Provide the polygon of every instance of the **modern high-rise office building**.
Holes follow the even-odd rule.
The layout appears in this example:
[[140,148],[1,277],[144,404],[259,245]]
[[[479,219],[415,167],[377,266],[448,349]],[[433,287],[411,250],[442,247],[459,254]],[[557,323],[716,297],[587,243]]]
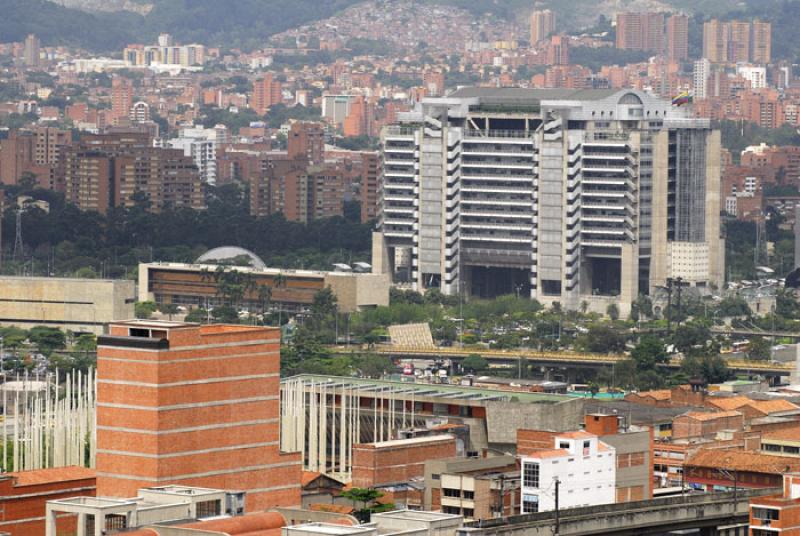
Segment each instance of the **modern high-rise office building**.
[[544,40],[555,32],[555,15],[551,10],[547,9],[545,10],[536,10],[532,12],[531,19],[530,38],[531,44],[534,44]]
[[258,511],[277,506],[300,506],[301,454],[281,452],[279,444],[279,332],[277,328],[225,325],[201,325],[176,322],[130,321],[109,324],[109,334],[98,339],[97,434],[97,494],[109,497],[133,497],[139,488],[173,484],[246,491],[248,510]]
[[720,137],[707,120],[690,118],[687,111],[635,90],[547,90],[508,88],[464,88],[447,97],[424,99],[415,111],[400,115],[401,123],[384,129],[379,224],[373,247],[374,269],[409,279],[416,289],[438,288],[450,295],[461,293],[488,297],[511,292],[577,309],[585,300],[593,310],[603,311],[614,302],[625,315],[636,296],[664,285],[669,278],[682,278],[683,284],[702,288],[722,284],[724,258],[719,219]]

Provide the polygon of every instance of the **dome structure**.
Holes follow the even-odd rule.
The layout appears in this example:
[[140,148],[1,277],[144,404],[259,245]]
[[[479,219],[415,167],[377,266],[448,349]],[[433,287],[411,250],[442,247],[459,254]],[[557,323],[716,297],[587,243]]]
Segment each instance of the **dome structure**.
[[266,265],[262,259],[252,252],[243,248],[232,246],[223,246],[208,251],[196,259],[195,264],[220,264],[226,261],[230,261],[236,258],[245,257],[249,258],[249,266],[258,269],[265,269]]

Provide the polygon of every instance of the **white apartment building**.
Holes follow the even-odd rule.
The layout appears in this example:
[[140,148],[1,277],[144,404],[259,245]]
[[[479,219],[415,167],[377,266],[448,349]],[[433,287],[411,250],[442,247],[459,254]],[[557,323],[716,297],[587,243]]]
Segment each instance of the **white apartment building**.
[[555,510],[556,483],[558,480],[559,509],[615,503],[616,469],[616,453],[614,448],[600,441],[596,435],[581,431],[559,434],[554,441],[554,448],[550,450],[543,450],[521,458],[522,475],[521,514]]
[[747,64],[737,64],[737,74],[750,82],[752,89],[762,89],[767,87],[767,76],[766,67]]
[[166,140],[165,146],[183,150],[185,156],[191,157],[198,168],[202,179],[205,183],[215,185],[217,176],[217,160],[216,155],[218,146],[231,142],[230,133],[224,125],[217,125],[213,128],[189,127],[180,129],[178,138]]
[[592,311],[603,313],[614,303],[625,317],[637,295],[651,293],[670,278],[683,277],[686,263],[694,262],[691,285],[706,289],[723,284],[724,242],[720,236],[720,136],[707,120],[688,117],[688,111],[641,91],[501,88],[463,88],[446,97],[424,99],[415,111],[400,115],[400,122],[383,130],[382,170],[379,191],[379,229],[373,249],[374,269],[407,279],[417,291],[436,288],[449,295],[465,294],[489,298],[503,294],[527,295],[546,304],[556,302],[575,310],[585,301]]

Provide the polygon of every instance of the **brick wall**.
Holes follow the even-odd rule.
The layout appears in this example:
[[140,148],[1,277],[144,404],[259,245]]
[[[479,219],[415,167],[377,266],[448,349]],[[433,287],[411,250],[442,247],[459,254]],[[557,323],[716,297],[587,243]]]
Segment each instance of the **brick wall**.
[[517,429],[517,456],[531,455],[535,450],[546,449],[550,449],[554,448],[554,443],[557,433],[548,431],[538,430],[533,430]]
[[[263,510],[271,507],[300,505],[300,455],[280,453],[278,444],[279,410],[279,351],[277,329],[270,328],[182,325],[170,328],[162,326],[169,349],[155,349],[132,337],[127,341],[100,338],[98,350],[97,469],[98,495],[117,497],[135,496],[138,488],[169,484],[247,491],[248,510]],[[128,336],[128,327],[123,323],[110,326],[111,336]]]
[[454,436],[433,436],[424,441],[418,439],[391,441],[381,443],[357,444],[353,446],[352,486],[365,488],[407,481],[411,478],[424,476],[424,462],[429,460],[454,457],[456,453],[456,442]]

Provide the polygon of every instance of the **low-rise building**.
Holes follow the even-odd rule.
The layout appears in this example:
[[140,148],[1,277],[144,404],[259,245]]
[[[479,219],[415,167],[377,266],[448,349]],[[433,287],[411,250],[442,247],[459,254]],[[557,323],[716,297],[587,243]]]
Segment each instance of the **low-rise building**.
[[704,491],[729,491],[735,488],[757,489],[780,487],[784,473],[800,471],[800,458],[765,454],[740,448],[723,449],[715,448],[702,448],[689,455],[685,463],[684,474],[684,482],[692,488]]
[[154,523],[217,517],[224,514],[231,515],[240,515],[244,513],[245,492],[228,492],[221,490],[173,485],[140,489],[136,497],[129,499],[124,499],[80,496],[47,501],[45,520],[46,528],[46,536],[57,536],[57,520],[63,516],[77,517],[77,534],[92,534],[96,536],[143,526]]
[[134,318],[134,306],[136,299],[135,282],[127,280],[1,276],[0,281],[0,326],[16,326],[26,329],[40,325],[54,327],[75,332],[88,332],[98,335],[103,333],[105,323]]
[[[43,534],[45,530],[45,519],[46,503],[51,500],[80,496],[93,497],[96,490],[95,470],[81,467],[59,467],[61,468],[44,469],[7,473],[0,477],[0,510],[3,514],[0,530],[12,536],[25,536],[35,534]],[[60,517],[55,524],[60,531],[75,531],[77,521],[75,517]]]
[[467,520],[489,519],[520,514],[520,500],[521,478],[519,471],[490,471],[454,474],[442,473],[441,478],[441,510],[445,513],[463,516]]
[[353,445],[352,485],[361,488],[372,488],[390,484],[407,482],[411,478],[423,476],[425,462],[431,459],[450,458],[456,455],[456,439],[450,434],[437,435]]
[[708,438],[714,437],[720,430],[741,430],[744,425],[744,415],[738,411],[727,411],[709,412],[691,411],[674,419],[673,424],[672,438],[677,439],[703,437]]
[[[464,490],[471,492],[469,482],[458,481],[454,479],[464,477],[475,477],[479,475],[498,475],[511,474],[518,471],[517,461],[514,456],[505,455],[483,458],[455,458],[430,460],[425,463],[424,491],[422,505],[423,510],[436,510],[443,509],[445,505],[443,488],[445,480],[455,489],[461,490],[459,499],[470,500],[465,497]],[[498,485],[496,496],[501,496]],[[491,515],[482,517],[484,518],[495,516]],[[457,506],[451,503],[450,507]],[[474,516],[479,514],[473,511]],[[465,506],[461,505],[462,511]]]
[[[253,267],[231,266],[227,269],[245,273],[251,275],[255,284],[245,295],[241,306],[258,311],[264,302],[259,296],[259,288],[267,286],[271,289],[270,306],[283,311],[299,312],[309,308],[317,292],[330,286],[336,296],[339,312],[353,312],[363,308],[388,305],[389,295],[389,279],[383,274],[268,268],[262,264]],[[139,300],[182,305],[190,308],[203,307],[212,307],[221,304],[217,281],[207,276],[209,271],[213,272],[214,267],[207,264],[159,263],[139,264]],[[253,255],[241,249],[240,254]]]
[[555,437],[553,448],[546,450],[540,450],[521,458],[522,474],[522,491],[521,514],[554,510],[557,494],[560,507],[566,508],[614,503],[616,498],[616,453],[614,448],[599,440],[597,436],[586,432],[580,431],[560,434]]
[[754,498],[750,502],[749,514],[750,536],[800,536],[800,474],[794,473],[783,475],[782,493],[778,495]]

